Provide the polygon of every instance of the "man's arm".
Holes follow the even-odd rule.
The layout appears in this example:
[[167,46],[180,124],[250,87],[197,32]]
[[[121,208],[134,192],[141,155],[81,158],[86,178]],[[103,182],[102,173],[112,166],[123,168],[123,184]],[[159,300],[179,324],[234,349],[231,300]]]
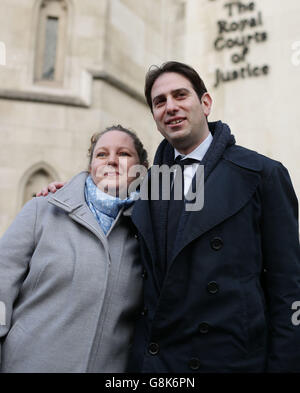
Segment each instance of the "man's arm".
[[262,238],[263,257],[265,270],[265,287],[268,306],[269,333],[270,337],[267,372],[300,372],[300,326],[295,326],[292,321],[293,310],[292,306],[295,301],[300,301],[300,253],[298,219],[298,202],[287,170],[279,162],[273,169],[271,174],[264,183],[262,194],[263,203]]
[[55,181],[51,183],[48,186],[44,187],[41,191],[36,194],[36,197],[45,196],[47,196],[49,192],[54,193],[59,189],[63,187],[66,183],[67,182],[59,182]]

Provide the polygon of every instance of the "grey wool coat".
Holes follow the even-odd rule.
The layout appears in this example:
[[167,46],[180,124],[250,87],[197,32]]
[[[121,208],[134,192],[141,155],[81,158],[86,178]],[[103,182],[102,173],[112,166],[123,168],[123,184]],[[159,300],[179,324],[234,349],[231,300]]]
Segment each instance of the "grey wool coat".
[[108,234],[104,235],[99,225],[85,202],[84,189],[87,172],[82,172],[61,189],[45,198],[34,198],[26,204],[0,241],[0,304],[5,306],[5,322],[0,327],[1,372],[46,373],[123,372],[126,366],[129,349],[133,338],[135,317],[140,308],[142,285],[142,278],[137,239],[132,231],[129,209],[120,212]]

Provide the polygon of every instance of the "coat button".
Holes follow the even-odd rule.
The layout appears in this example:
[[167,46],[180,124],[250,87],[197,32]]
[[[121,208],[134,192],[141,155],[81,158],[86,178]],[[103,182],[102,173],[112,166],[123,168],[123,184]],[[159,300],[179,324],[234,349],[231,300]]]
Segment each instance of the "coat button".
[[211,239],[211,245],[212,249],[217,251],[221,249],[223,246],[223,242],[222,238],[218,237],[213,237],[215,238]]
[[211,282],[209,282],[207,286],[207,291],[211,294],[215,294],[219,291],[219,287],[217,283],[213,281]]
[[146,269],[143,269],[142,275],[141,275],[143,279],[147,279],[148,274],[147,273]]
[[190,358],[189,364],[189,368],[193,370],[198,370],[200,367],[200,360],[197,358],[192,358],[191,360]]
[[146,316],[148,313],[148,308],[146,307],[145,306],[141,312],[141,315],[144,316]]
[[202,322],[201,324],[200,322],[199,328],[199,332],[202,334],[206,334],[208,333],[210,329],[210,325],[208,323],[204,322]]
[[159,345],[156,343],[150,343],[148,349],[149,353],[152,355],[157,355],[159,351]]

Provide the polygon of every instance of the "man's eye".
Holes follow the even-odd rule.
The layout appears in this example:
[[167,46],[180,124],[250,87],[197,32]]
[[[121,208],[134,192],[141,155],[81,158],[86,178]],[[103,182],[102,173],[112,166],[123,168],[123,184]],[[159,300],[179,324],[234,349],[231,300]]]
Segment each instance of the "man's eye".
[[156,101],[154,104],[155,107],[159,107],[163,105],[164,104],[164,100],[158,100],[160,101]]

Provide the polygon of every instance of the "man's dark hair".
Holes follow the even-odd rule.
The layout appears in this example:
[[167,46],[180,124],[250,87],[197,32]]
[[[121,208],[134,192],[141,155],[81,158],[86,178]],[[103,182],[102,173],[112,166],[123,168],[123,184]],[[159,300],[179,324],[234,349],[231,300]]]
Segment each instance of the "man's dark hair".
[[151,91],[154,83],[158,77],[164,73],[168,72],[172,72],[180,74],[188,79],[192,85],[200,101],[203,95],[207,90],[203,81],[200,77],[198,73],[191,67],[183,63],[178,62],[174,61],[170,61],[165,63],[160,66],[151,66],[146,76],[145,81],[145,96],[148,104],[152,112],[153,112],[151,96]]

